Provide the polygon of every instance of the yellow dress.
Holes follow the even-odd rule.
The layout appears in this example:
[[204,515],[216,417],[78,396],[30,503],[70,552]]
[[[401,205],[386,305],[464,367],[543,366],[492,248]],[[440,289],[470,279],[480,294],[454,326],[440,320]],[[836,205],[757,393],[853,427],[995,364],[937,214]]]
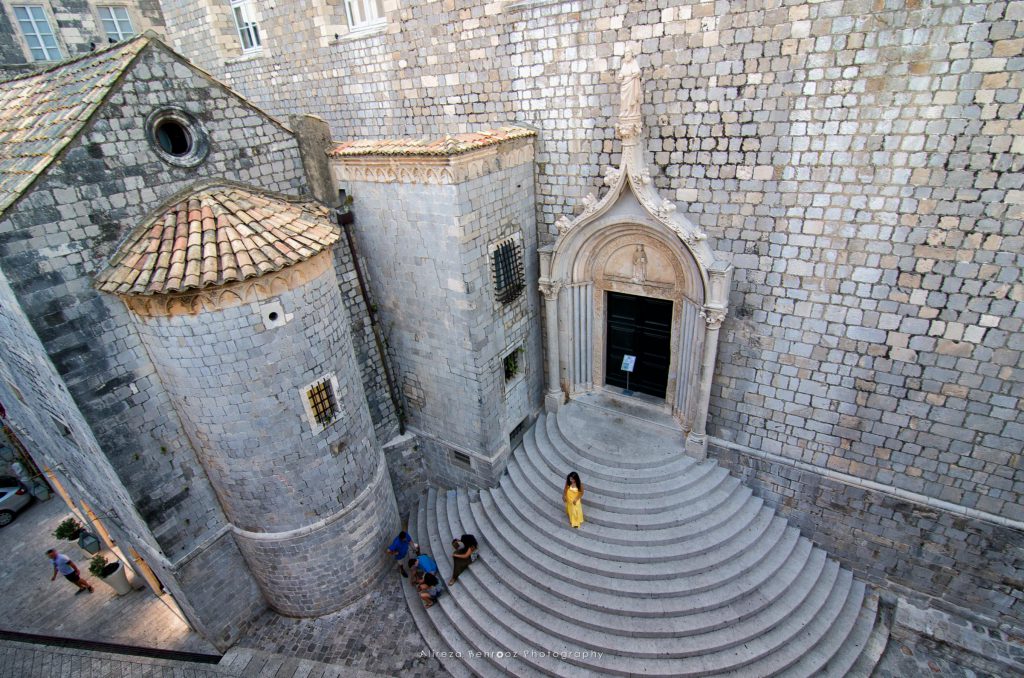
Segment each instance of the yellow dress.
[[576,487],[568,487],[565,492],[566,510],[571,526],[577,528],[583,523],[583,517],[582,504],[580,500],[582,494]]

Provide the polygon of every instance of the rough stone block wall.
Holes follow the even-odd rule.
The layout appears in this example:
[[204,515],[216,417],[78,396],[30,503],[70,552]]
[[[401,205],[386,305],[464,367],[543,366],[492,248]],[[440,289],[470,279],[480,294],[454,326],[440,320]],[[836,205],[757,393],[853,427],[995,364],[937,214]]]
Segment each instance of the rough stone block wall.
[[[599,184],[600,167],[617,163],[619,146],[613,135],[618,91],[612,74],[627,46],[634,48],[644,72],[643,118],[657,186],[708,232],[713,247],[736,255],[732,315],[725,324],[709,428],[714,435],[1004,516],[1024,518],[1020,453],[1024,433],[1020,365],[1024,292],[1020,279],[1022,179],[1021,78],[1024,7],[1020,1],[980,3],[854,0],[767,6],[758,2],[644,2],[407,3],[390,20],[394,31],[336,50],[309,45],[299,61],[269,50],[264,59],[214,69],[239,89],[276,111],[296,104],[332,122],[336,136],[448,133],[517,119],[539,128],[537,219],[542,232]],[[169,19],[170,30],[190,52],[190,25]],[[328,96],[310,96],[303,74],[313,73]]]
[[240,548],[271,606],[282,614],[293,616],[318,616],[332,612],[363,596],[393,564],[384,553],[384,548],[399,528],[399,517],[389,476],[385,468],[383,455],[378,452],[377,467],[379,471],[362,496],[352,503],[341,516],[309,531],[304,530],[289,538],[262,539],[240,534],[236,536]]
[[[361,493],[375,475],[381,457],[364,400],[333,267],[328,267],[303,285],[262,299],[198,313],[136,318],[143,341],[184,422],[231,522],[242,529],[271,532],[289,531],[332,516]],[[338,415],[323,429],[307,419],[305,387],[332,376]],[[308,268],[328,262],[313,260],[296,266]],[[270,325],[266,314],[277,313],[279,325]]]
[[[190,609],[193,603],[201,608],[210,590],[192,590],[188,578],[179,579],[178,571],[168,560],[149,527],[133,506],[128,490],[102,449],[23,311],[2,270],[0,270],[0,342],[4,347],[0,360],[0,400],[6,412],[6,419],[35,462],[42,468],[49,467],[80,508],[83,500],[102,518],[104,525],[123,549],[134,548],[144,557],[179,604]],[[228,604],[222,608],[202,609],[200,614],[188,617],[214,642],[224,649],[239,635],[237,625],[251,618],[232,619],[225,613],[235,608]],[[226,581],[221,578],[225,571],[202,572],[202,583],[207,586],[218,580],[220,594],[232,598],[234,606],[245,600],[244,589],[249,577],[242,577],[234,570]],[[249,603],[256,612],[266,606],[260,599]]]
[[869,488],[857,487],[783,464],[745,455],[737,450],[712,446],[712,455],[790,521],[860,577],[888,589],[904,593],[954,611],[965,607],[998,624],[1008,623],[1020,628],[1024,625],[1024,592],[1020,585],[1024,578],[1024,531],[967,518],[942,509],[918,505]]
[[[354,264],[355,260],[347,240],[344,236],[334,247],[335,271],[344,306],[347,311],[356,363],[362,374],[362,386],[377,439],[383,445],[399,433],[399,417],[386,376],[384,361],[391,359],[379,350],[370,318],[368,303],[373,303],[372,295],[369,301],[364,297]],[[361,269],[367,269],[364,261]]]
[[[249,576],[247,564],[232,533],[226,530],[221,536],[205,544],[180,562],[173,574],[183,588],[191,593],[185,601],[175,600],[183,606],[189,619],[200,625],[199,631],[223,652],[246,633],[250,622],[268,607],[255,579]],[[158,571],[162,581],[167,581],[167,577]]]
[[[533,166],[528,162],[496,170],[484,176],[453,185],[380,183],[365,181],[343,182],[346,192],[354,197],[355,233],[375,299],[380,303],[380,315],[401,382],[411,428],[437,444],[424,450],[450,446],[476,456],[489,469],[495,456],[509,452],[508,433],[539,406],[543,371],[539,334],[537,290],[536,232],[533,223]],[[521,296],[505,305],[495,301],[491,246],[511,236],[519,237],[527,284]],[[521,345],[523,380],[507,393],[501,357],[507,350]],[[445,463],[446,454],[424,453],[432,470]]]
[[[134,506],[158,545],[143,555],[152,562],[166,556],[172,571],[174,562],[216,534],[224,525],[223,513],[122,302],[95,292],[91,282],[124,235],[161,202],[199,178],[225,177],[284,192],[299,193],[304,182],[296,144],[289,131],[156,45],[147,47],[81,136],[0,220],[0,265],[44,350],[96,440],[131,499],[122,496],[127,511]],[[212,142],[208,158],[196,168],[180,168],[163,163],[147,142],[144,131],[145,116],[165,105],[182,106],[204,124]],[[85,457],[72,448],[41,443],[53,464],[82,472],[83,483],[100,491],[106,486],[81,468]],[[88,500],[98,513],[120,503],[113,491],[103,501]],[[58,397],[61,386],[39,385],[39,396],[45,401]],[[186,601],[193,595],[172,581],[164,582]]]
[[[0,11],[0,66],[13,66],[33,63],[26,49],[20,29],[15,19],[13,9],[14,5],[39,4],[49,11],[50,27],[57,39],[63,56],[67,58],[83,55],[93,50],[108,45],[108,36],[104,29],[95,4],[86,0],[50,0],[45,3],[25,3],[14,0],[2,0]],[[129,4],[115,3],[126,8],[135,33],[140,34],[150,30],[162,33],[165,26],[159,0],[135,0]]]

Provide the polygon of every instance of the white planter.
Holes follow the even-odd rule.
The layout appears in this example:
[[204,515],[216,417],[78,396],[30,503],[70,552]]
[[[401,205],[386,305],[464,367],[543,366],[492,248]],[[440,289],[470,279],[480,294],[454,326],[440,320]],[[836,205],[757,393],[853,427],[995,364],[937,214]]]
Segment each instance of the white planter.
[[111,570],[101,577],[102,581],[112,587],[118,595],[123,595],[129,593],[132,589],[127,577],[125,569],[120,561],[116,561],[107,566],[104,571]]

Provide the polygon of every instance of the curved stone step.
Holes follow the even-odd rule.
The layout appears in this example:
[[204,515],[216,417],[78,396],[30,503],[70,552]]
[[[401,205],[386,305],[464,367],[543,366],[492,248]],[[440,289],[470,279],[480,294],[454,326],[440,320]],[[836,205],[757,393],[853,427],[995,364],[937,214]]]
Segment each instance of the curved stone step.
[[[733,487],[740,481],[730,476],[727,470],[711,462],[705,462],[695,467],[693,475],[687,478],[675,493],[658,497],[637,496],[636,491],[628,496],[610,496],[589,487],[588,483],[584,480],[584,498],[595,507],[613,513],[645,516],[654,513],[683,509],[705,497],[723,484]],[[559,478],[549,474],[544,474],[535,480],[544,484],[555,496],[560,498],[564,489],[564,478]],[[509,462],[509,466],[516,464],[521,466],[528,457],[523,448],[519,448],[520,454],[516,454]]]
[[557,428],[555,418],[550,415],[541,415],[534,427],[537,445],[547,453],[551,454],[550,462],[559,468],[566,467],[565,475],[570,470],[576,470],[583,475],[624,483],[641,485],[683,475],[698,462],[692,458],[685,455],[681,447],[678,456],[655,468],[630,469],[593,460],[581,455],[564,440]]
[[[686,650],[665,651],[672,640],[613,636],[590,632],[579,638],[565,638],[556,633],[563,625],[538,610],[523,605],[512,590],[500,597],[489,597],[482,591],[473,572],[464,573],[464,596],[456,602],[467,600],[463,608],[467,616],[487,619],[489,625],[485,632],[492,637],[514,637],[521,648],[520,652],[585,654],[589,651],[600,652],[600,658],[572,657],[568,661],[585,670],[626,675],[631,673],[639,661],[647,675],[702,675],[710,663],[718,673],[744,668],[744,676],[749,668],[762,675],[762,660],[768,658],[777,665],[789,655],[776,649],[789,643],[815,638],[805,630],[812,620],[824,618],[830,622],[844,604],[851,577],[833,562],[828,562],[828,576],[818,578],[807,594],[804,601],[793,614],[775,622],[766,633],[720,648],[700,650],[700,637],[689,638],[697,655],[671,656]],[[728,640],[730,628],[707,634],[703,640],[711,640],[716,634]],[[442,571],[450,573],[450,564],[446,561]],[[686,641],[679,638],[676,647],[681,648]],[[837,576],[846,582],[834,585]],[[551,667],[543,667],[544,672],[550,672]],[[507,646],[515,650],[517,644]],[[483,609],[486,615],[477,615]]]
[[[419,623],[436,627],[428,643],[463,655],[462,675],[568,676],[629,675],[672,676],[866,676],[877,662],[877,636],[888,634],[876,621],[874,596],[865,596],[866,586],[812,545],[714,461],[697,462],[680,457],[681,440],[664,427],[634,425],[626,415],[615,421],[591,422],[592,412],[569,403],[555,416],[541,416],[512,457],[498,487],[487,491],[429,493],[415,512],[420,541],[438,561],[443,577],[451,576],[450,538],[470,531],[481,543],[480,557],[433,609],[412,613]],[[585,524],[578,531],[569,527],[561,499],[565,466],[583,475]],[[420,603],[407,591],[411,607]]]
[[[721,615],[720,607],[731,606],[738,619],[757,611],[792,583],[804,568],[811,553],[811,544],[806,540],[799,540],[796,530],[786,530],[776,546],[755,567],[716,588],[675,593],[666,590],[656,597],[636,598],[617,591],[605,591],[582,586],[555,576],[543,576],[536,563],[518,555],[514,548],[492,538],[486,560],[481,555],[481,562],[499,578],[511,581],[526,594],[537,593],[538,604],[543,604],[558,614],[561,605],[569,603],[608,613],[635,618],[701,614],[711,612]],[[459,493],[457,499],[459,519],[467,532],[475,534],[484,533],[484,528],[476,519],[476,513],[465,493]],[[673,633],[682,634],[681,626],[675,626]],[[706,621],[704,627],[714,627],[716,622]]]
[[[666,527],[657,527],[634,520],[635,513],[620,516],[609,510],[595,507],[594,496],[586,493],[583,498],[586,533],[592,538],[614,544],[633,545],[637,544],[637,530],[643,526],[643,545],[666,545],[700,538],[714,542],[716,531],[735,529],[735,526],[752,518],[758,509],[760,503],[738,482],[721,485],[709,496],[690,505],[686,510],[676,509],[670,514],[676,516]],[[540,514],[549,515],[553,512],[559,516],[560,524],[564,522],[565,507],[560,496],[555,496],[551,487],[537,488],[536,475],[519,467],[521,459],[516,459],[508,464],[508,489],[518,491]],[[653,513],[658,515],[669,514],[652,508]]]
[[[644,637],[677,637],[716,630],[747,619],[773,604],[793,586],[806,589],[824,566],[825,554],[815,549],[812,560],[810,543],[802,539],[799,547],[804,555],[786,559],[789,553],[783,550],[757,570],[758,574],[767,572],[764,578],[733,593],[719,590],[712,599],[719,603],[714,607],[706,606],[707,596],[702,599],[692,595],[683,597],[663,596],[656,598],[636,599],[613,593],[601,593],[552,578],[540,578],[530,565],[519,559],[509,560],[503,549],[485,553],[470,567],[489,590],[493,581],[503,582],[531,605],[563,620],[594,629]],[[473,519],[468,499],[461,493],[447,498],[447,515],[451,534],[478,533],[479,527]],[[583,607],[592,612],[571,617],[566,611]],[[518,562],[522,569],[516,569],[510,562]]]
[[814,648],[780,674],[780,678],[796,678],[813,675],[823,678],[842,678],[849,675],[853,666],[860,656],[875,623],[876,605],[865,600],[858,608],[858,614],[851,629],[844,624],[835,624]]
[[620,478],[611,479],[595,474],[580,464],[559,466],[558,461],[565,459],[551,460],[556,453],[543,438],[537,435],[537,428],[533,427],[524,437],[522,453],[515,456],[529,458],[536,469],[560,487],[564,487],[566,475],[571,470],[575,470],[580,476],[586,492],[595,492],[607,497],[632,498],[638,495],[654,498],[672,495],[688,484],[697,482],[699,477],[696,473],[698,464],[693,462],[671,475],[667,475],[641,483],[624,481]]
[[[561,408],[554,416],[555,428],[567,447],[583,458],[609,466],[636,471],[645,471],[657,475],[657,470],[680,459],[680,451],[684,448],[685,441],[680,432],[678,441],[651,447],[646,454],[611,454],[605,451],[609,445],[609,438],[600,439],[605,432],[594,429],[577,430],[577,426],[568,417],[569,408]],[[648,442],[652,439],[663,441],[665,433],[660,427],[650,427],[653,438],[645,438],[643,424],[632,421],[628,425],[640,429],[632,432],[628,440],[621,442],[621,447],[635,446],[638,439]],[[597,440],[591,440],[595,435]]]
[[[409,585],[408,580],[403,578],[400,584],[412,617],[426,644],[448,672],[456,678],[471,678],[478,676],[489,678],[508,675],[494,667],[475,658],[475,647],[453,627],[437,606],[430,609],[425,609],[416,591]],[[417,507],[410,517],[409,531],[415,540],[419,541],[424,549],[430,547],[430,537],[426,518],[430,494],[433,493],[436,501],[436,491],[431,487],[427,496],[422,498]]]
[[[555,509],[539,510],[519,490],[514,484],[508,483],[489,491],[501,509],[518,515],[534,535],[548,535],[548,543],[537,545],[550,553],[553,548],[565,548],[582,557],[627,563],[641,572],[649,570],[657,576],[694,573],[715,567],[756,541],[758,534],[775,518],[773,510],[764,507],[761,498],[752,497],[753,510],[749,521],[727,523],[704,535],[702,539],[643,546],[607,542],[600,539],[601,534],[609,532],[610,528],[594,527],[586,523],[579,529],[570,528],[563,510],[560,516]],[[675,567],[668,569],[657,565],[675,560]]]

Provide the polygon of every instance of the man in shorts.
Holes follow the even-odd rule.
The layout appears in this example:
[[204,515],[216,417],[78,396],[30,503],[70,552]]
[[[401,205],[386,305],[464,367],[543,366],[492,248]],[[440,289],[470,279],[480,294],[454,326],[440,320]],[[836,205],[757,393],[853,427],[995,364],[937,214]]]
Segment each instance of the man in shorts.
[[402,564],[408,555],[410,550],[415,548],[411,537],[406,531],[401,531],[392,542],[387,549],[387,553],[393,557],[398,566],[400,574],[404,577],[408,576],[406,571]]
[[53,567],[53,574],[50,581],[54,581],[58,573],[62,575],[69,581],[78,587],[77,594],[87,591],[91,593],[94,591],[93,587],[82,577],[79,569],[74,562],[70,560],[67,556],[58,552],[54,549],[49,549],[46,553]]

